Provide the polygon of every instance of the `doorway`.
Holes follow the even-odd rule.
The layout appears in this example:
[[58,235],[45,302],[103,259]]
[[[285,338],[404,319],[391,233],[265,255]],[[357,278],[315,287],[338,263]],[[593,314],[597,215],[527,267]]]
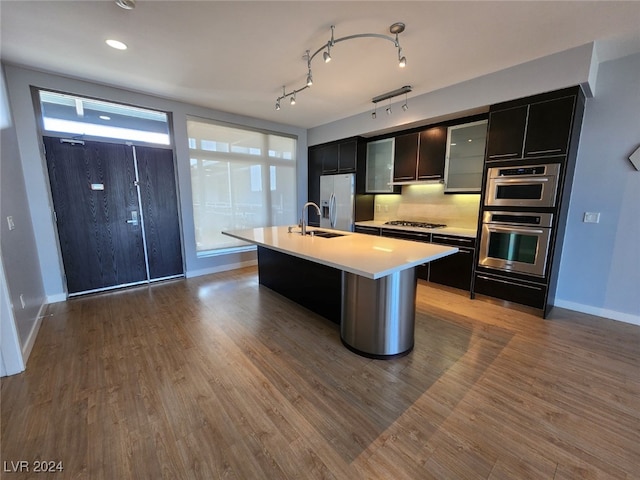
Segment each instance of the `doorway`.
[[43,140],[59,240],[68,292],[71,296],[183,276],[183,264],[173,154],[172,149],[92,141],[83,141],[45,136]]

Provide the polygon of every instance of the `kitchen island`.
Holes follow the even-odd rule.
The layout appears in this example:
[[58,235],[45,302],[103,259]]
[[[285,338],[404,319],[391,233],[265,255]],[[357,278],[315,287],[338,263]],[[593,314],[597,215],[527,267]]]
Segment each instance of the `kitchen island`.
[[351,350],[362,355],[375,358],[390,358],[408,353],[413,347],[415,310],[416,278],[414,267],[458,252],[458,248],[326,229],[309,229],[309,234],[304,236],[294,228],[284,226],[228,231],[222,233],[258,246],[258,263],[260,283],[341,325],[341,340]]

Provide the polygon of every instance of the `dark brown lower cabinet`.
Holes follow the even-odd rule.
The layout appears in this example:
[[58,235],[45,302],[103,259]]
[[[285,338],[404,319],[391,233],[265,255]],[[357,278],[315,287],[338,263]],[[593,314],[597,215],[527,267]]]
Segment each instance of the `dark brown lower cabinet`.
[[474,294],[481,294],[497,298],[540,309],[544,309],[547,287],[546,285],[505,277],[491,273],[483,272],[477,272],[475,277],[474,290]]
[[429,281],[431,282],[462,289],[467,291],[471,291],[471,287],[473,272],[473,265],[475,249],[475,238],[439,234],[433,233],[431,243],[456,247],[460,250],[457,253],[432,262],[430,264]]

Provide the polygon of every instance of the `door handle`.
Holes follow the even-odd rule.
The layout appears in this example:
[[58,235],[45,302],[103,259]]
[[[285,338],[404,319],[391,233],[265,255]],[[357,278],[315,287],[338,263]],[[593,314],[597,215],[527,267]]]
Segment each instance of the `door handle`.
[[126,223],[136,226],[139,224],[138,217],[138,213],[135,209],[134,211],[131,211],[131,218],[127,220],[126,219]]

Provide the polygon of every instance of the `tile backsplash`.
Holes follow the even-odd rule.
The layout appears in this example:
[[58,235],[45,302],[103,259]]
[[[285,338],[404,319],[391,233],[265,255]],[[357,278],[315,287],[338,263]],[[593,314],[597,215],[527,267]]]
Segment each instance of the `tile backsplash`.
[[427,221],[435,223],[443,223],[454,227],[475,229],[477,225],[480,199],[480,194],[444,194],[444,184],[410,185],[402,186],[402,195],[377,195],[375,199],[375,209],[374,220],[379,221],[399,220],[420,221]]

